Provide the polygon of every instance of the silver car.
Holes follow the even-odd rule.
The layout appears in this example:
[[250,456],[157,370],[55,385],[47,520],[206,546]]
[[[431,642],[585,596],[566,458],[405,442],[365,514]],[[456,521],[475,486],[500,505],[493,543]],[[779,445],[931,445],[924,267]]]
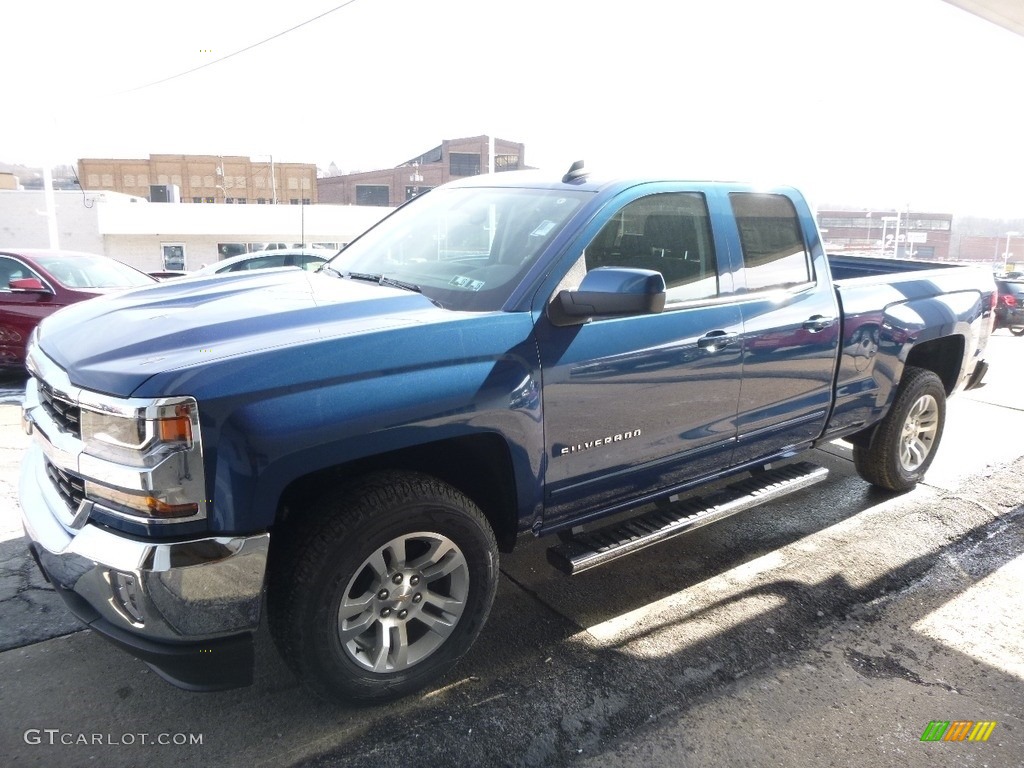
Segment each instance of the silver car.
[[261,251],[247,253],[221,260],[189,273],[190,276],[198,276],[222,274],[276,267],[297,267],[310,271],[314,271],[336,254],[335,250],[316,248],[292,248]]

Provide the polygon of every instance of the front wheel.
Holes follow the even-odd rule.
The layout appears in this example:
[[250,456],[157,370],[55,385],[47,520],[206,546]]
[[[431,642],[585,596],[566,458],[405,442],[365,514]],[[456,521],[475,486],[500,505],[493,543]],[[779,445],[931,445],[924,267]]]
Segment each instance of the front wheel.
[[294,530],[283,533],[281,547],[273,557],[268,590],[269,627],[284,658],[305,684],[321,696],[338,700],[381,701],[406,695],[430,683],[453,667],[475,640],[487,617],[496,592],[498,568],[497,546],[488,522],[472,501],[451,487],[429,476],[398,472],[377,474],[325,496]]
[[1019,326],[1017,327],[1010,327],[1009,329],[1013,335],[1018,336],[1018,337],[1024,335],[1024,327]]
[[907,367],[889,412],[876,428],[869,442],[854,444],[854,460],[856,469],[862,478],[875,485],[889,490],[901,492],[911,490],[923,477],[935,456],[944,429],[946,393],[941,381],[935,373],[921,368]]

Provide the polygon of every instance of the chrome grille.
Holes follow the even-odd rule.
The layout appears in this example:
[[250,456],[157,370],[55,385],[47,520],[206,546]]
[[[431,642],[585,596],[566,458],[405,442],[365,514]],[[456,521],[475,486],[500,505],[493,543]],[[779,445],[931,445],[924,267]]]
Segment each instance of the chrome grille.
[[37,379],[38,390],[40,405],[57,425],[61,431],[71,434],[81,439],[80,407],[55,390],[44,381]]
[[77,475],[59,469],[47,460],[45,464],[46,473],[62,498],[71,510],[77,510],[80,504],[85,499],[84,480]]

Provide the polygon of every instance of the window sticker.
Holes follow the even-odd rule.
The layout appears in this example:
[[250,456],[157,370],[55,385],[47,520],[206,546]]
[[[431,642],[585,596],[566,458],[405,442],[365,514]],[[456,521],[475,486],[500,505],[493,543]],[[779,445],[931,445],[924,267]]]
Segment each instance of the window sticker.
[[545,220],[538,225],[531,233],[531,236],[540,237],[544,237],[548,235],[556,225],[555,221]]
[[484,282],[479,280],[475,280],[471,278],[457,275],[449,281],[449,285],[455,287],[464,288],[471,291],[478,291],[482,289],[484,285]]

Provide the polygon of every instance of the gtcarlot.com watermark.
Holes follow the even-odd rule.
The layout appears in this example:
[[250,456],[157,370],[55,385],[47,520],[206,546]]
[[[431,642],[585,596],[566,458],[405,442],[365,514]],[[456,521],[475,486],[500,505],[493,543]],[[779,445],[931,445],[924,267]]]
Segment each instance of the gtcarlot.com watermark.
[[187,733],[93,733],[64,731],[60,729],[27,729],[23,735],[24,742],[29,745],[105,746],[195,746],[203,744],[203,734]]

